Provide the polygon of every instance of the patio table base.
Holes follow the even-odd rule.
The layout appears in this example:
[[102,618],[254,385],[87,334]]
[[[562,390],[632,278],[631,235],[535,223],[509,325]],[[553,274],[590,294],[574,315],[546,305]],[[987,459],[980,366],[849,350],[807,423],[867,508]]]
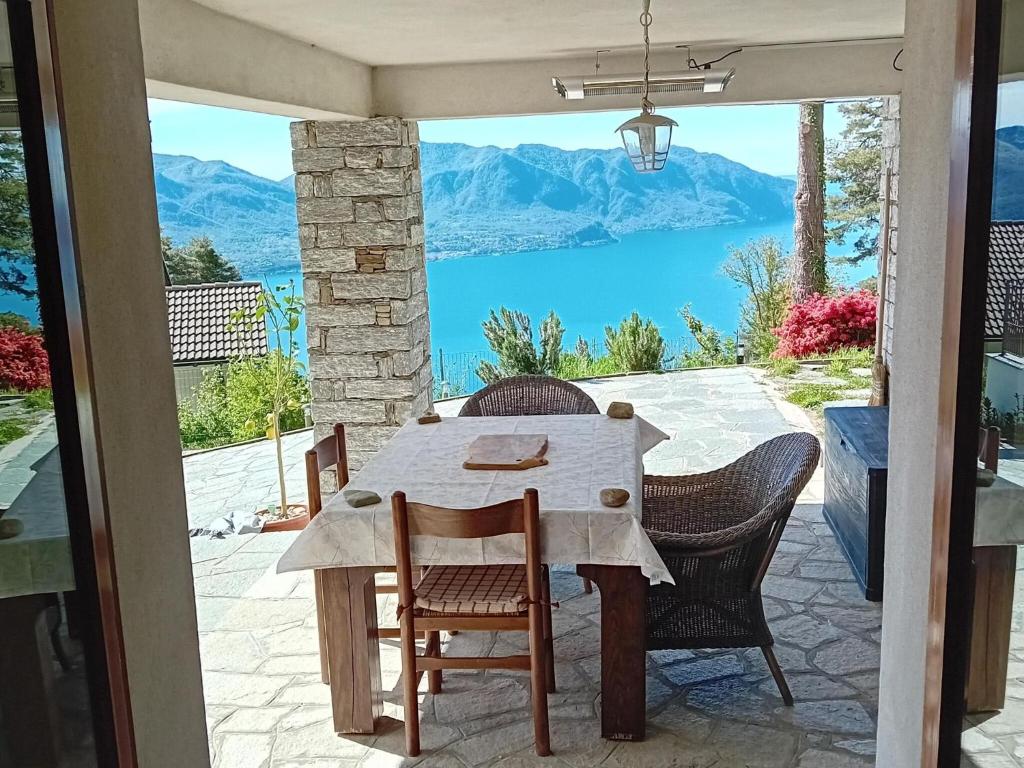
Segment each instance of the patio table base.
[[637,566],[577,565],[577,573],[597,585],[601,599],[601,716],[602,737],[610,740],[637,741],[644,739],[646,718],[646,600],[648,580]]
[[[322,568],[323,604],[334,729],[337,734],[372,734],[383,712],[383,701],[374,574],[385,570],[380,567]],[[646,678],[645,622],[647,579],[636,566],[588,565],[577,566],[578,573],[596,583],[601,596],[601,643],[602,735],[606,739],[635,741],[645,737]]]

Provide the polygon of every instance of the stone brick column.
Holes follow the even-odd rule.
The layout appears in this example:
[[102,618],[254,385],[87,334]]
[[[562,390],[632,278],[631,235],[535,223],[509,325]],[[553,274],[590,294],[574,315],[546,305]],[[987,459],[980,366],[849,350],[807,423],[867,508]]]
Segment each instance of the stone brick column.
[[408,418],[419,415],[433,403],[426,287],[421,183],[417,123],[389,117],[355,122],[298,121],[291,126],[304,295],[306,299],[312,409],[316,439],[328,434],[335,422],[345,423],[351,467],[359,468]]
[[[892,342],[896,292],[898,225],[899,227],[898,206],[900,152],[900,96],[891,96],[883,98],[881,147],[882,155],[882,176],[880,196],[884,195],[885,174],[887,169],[891,171],[889,231],[889,258],[887,278],[883,338],[883,354],[887,366],[892,370]],[[880,255],[886,244],[879,242]]]

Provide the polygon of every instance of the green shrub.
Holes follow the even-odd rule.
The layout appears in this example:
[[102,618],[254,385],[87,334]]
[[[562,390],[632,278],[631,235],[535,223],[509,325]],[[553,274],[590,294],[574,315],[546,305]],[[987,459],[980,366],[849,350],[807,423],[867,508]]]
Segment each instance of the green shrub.
[[646,371],[662,371],[665,353],[665,343],[659,330],[651,319],[643,320],[635,310],[631,315],[623,320],[617,330],[607,325],[605,331],[608,354],[616,367],[623,372]]
[[33,410],[52,411],[54,407],[52,391],[49,387],[28,392],[21,403],[28,409]]
[[26,425],[23,421],[15,419],[8,419],[10,420],[0,421],[0,446],[10,443],[28,434],[28,429]]
[[785,377],[790,376],[797,372],[799,368],[797,361],[791,358],[769,358],[767,362],[767,369],[773,376],[780,377]]
[[679,364],[680,368],[690,368],[735,365],[737,357],[736,341],[730,337],[724,337],[722,333],[711,325],[706,325],[691,312],[690,305],[686,305],[679,312],[697,344],[697,349],[684,351],[680,357]]
[[598,358],[584,357],[577,352],[569,353],[563,352],[560,357],[559,365],[555,375],[559,378],[570,380],[605,376],[623,372],[615,363],[610,356],[603,356]]
[[[178,410],[182,442],[185,448],[206,448],[266,436],[269,425],[268,416],[273,413],[276,379],[280,363],[273,358],[282,354],[278,349],[266,356],[232,361],[224,368],[208,372],[192,397],[182,401]],[[307,381],[299,371],[292,369],[282,384],[285,404],[280,413],[280,427],[283,432],[303,427],[305,423],[303,405],[309,398]]]
[[841,388],[815,383],[809,383],[798,386],[786,395],[786,400],[803,408],[812,409],[820,408],[826,402],[842,399],[844,395]]
[[489,318],[482,324],[485,338],[498,359],[497,366],[485,360],[478,365],[477,374],[486,385],[505,377],[527,374],[556,375],[560,358],[564,329],[554,310],[540,323],[540,350],[535,349],[532,329],[529,317],[523,312],[508,309],[502,306],[497,313],[492,309]]
[[6,311],[0,313],[0,328],[7,327],[12,327],[26,334],[33,333],[38,333],[39,329],[33,326],[31,322],[25,317],[14,312]]

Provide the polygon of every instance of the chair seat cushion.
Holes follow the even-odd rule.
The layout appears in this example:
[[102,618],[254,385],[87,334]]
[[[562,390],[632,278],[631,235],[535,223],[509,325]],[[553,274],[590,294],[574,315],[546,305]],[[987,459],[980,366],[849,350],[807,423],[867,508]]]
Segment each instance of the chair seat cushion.
[[415,605],[417,612],[426,615],[520,615],[526,610],[528,598],[526,567],[522,565],[509,564],[488,566],[435,566],[428,570],[415,590]]

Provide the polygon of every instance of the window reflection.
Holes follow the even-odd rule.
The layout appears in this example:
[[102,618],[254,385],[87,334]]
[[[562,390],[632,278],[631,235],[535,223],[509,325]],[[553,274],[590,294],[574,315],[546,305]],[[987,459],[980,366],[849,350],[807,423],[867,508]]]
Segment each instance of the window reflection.
[[85,664],[78,635],[79,621],[50,376],[46,329],[41,327],[31,220],[5,4],[0,4],[0,768],[29,768],[96,765]]

